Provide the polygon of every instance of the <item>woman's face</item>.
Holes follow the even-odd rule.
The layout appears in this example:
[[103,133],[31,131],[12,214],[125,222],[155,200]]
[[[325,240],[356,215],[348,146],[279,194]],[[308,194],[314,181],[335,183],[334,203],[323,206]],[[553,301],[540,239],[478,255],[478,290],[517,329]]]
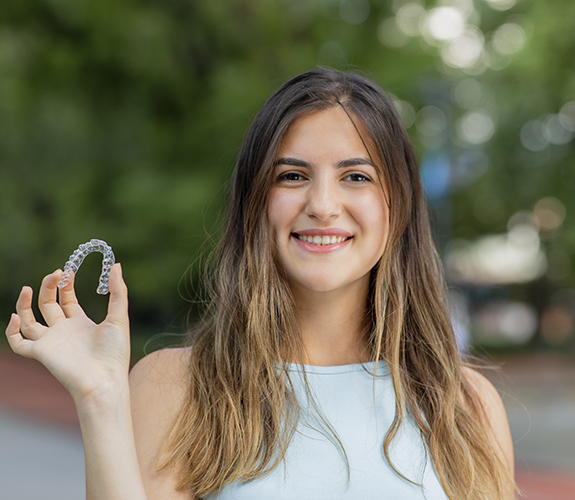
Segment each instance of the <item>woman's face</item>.
[[[301,288],[317,292],[367,290],[370,271],[382,256],[388,236],[389,214],[384,188],[379,181],[378,171],[382,170],[375,149],[371,148],[369,136],[358,119],[353,118],[370,150],[368,152],[353,124],[342,108],[338,106],[299,117],[290,126],[281,144],[275,163],[272,187],[269,194],[267,212],[276,261],[285,272],[294,292]],[[377,164],[373,165],[370,155]]]

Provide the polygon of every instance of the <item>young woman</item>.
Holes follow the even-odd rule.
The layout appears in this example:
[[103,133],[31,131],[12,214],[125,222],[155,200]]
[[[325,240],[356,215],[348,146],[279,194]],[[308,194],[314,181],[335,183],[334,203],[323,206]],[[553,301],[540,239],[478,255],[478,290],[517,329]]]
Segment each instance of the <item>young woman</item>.
[[97,499],[389,499],[511,499],[514,495],[512,446],[505,412],[498,394],[485,378],[461,364],[445,302],[442,276],[430,234],[417,166],[410,140],[387,94],[365,77],[317,69],[295,77],[272,96],[252,123],[237,162],[226,227],[210,282],[211,302],[202,321],[193,330],[188,348],[157,351],[136,364],[128,380],[129,346],[127,292],[118,264],[111,270],[109,314],[98,326],[85,316],[70,284],[55,298],[61,270],[43,279],[38,302],[47,327],[36,322],[31,309],[32,289],[24,286],[6,333],[14,352],[40,360],[71,392],[77,407],[85,444],[88,499]]

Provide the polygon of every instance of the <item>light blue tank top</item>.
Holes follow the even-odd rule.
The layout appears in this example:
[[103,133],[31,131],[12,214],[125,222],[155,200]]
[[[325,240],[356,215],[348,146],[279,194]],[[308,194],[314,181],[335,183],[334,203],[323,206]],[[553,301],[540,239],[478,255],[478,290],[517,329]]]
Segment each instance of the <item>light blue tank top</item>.
[[410,500],[447,500],[425,448],[418,429],[410,419],[406,418],[390,449],[393,465],[407,477],[422,486],[413,485],[396,474],[388,464],[383,454],[383,441],[394,417],[395,399],[390,377],[385,362],[380,361],[374,388],[373,377],[374,363],[324,367],[306,365],[305,370],[311,391],[324,416],[337,434],[345,450],[349,463],[349,481],[345,460],[339,448],[333,444],[331,436],[308,402],[299,365],[290,365],[290,376],[303,413],[283,462],[269,474],[245,483],[233,483],[217,493],[208,494],[204,500],[356,500],[377,499]]

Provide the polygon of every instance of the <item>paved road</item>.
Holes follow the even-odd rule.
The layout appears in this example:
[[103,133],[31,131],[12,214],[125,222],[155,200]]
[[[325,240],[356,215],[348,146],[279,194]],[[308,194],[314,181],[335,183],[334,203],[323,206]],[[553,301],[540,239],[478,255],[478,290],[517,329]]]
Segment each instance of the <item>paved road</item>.
[[[38,363],[20,358],[0,349],[0,500],[80,500],[85,498],[83,448],[73,404],[68,394]],[[486,373],[502,393],[508,414],[515,444],[518,484],[526,494],[526,500],[575,500],[575,361],[557,357],[538,357],[534,358],[512,358],[505,360],[500,374]]]
[[[507,411],[515,447],[516,465],[519,469],[548,470],[562,471],[575,477],[575,360],[555,356],[539,357],[508,358],[501,363],[501,373],[485,373],[500,391]],[[575,499],[575,492],[571,498]]]
[[508,358],[500,361],[501,370],[497,372],[483,372],[490,378],[501,394],[506,408],[514,443],[517,483],[526,494],[526,500],[575,500],[575,360],[558,356],[532,356]]
[[79,433],[73,432],[57,424],[47,423],[0,406],[0,497],[4,500],[80,500],[85,498],[85,484],[84,461],[82,441]]

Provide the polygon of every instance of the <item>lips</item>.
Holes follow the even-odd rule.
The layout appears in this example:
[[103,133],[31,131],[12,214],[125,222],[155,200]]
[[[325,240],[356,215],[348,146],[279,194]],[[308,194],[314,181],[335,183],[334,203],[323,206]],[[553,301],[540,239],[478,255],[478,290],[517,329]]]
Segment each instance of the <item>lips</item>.
[[329,228],[323,229],[316,228],[312,229],[298,230],[292,234],[306,236],[316,236],[314,235],[322,236],[327,235],[332,236],[336,236],[349,238],[353,236],[350,232],[344,230],[339,228]]

